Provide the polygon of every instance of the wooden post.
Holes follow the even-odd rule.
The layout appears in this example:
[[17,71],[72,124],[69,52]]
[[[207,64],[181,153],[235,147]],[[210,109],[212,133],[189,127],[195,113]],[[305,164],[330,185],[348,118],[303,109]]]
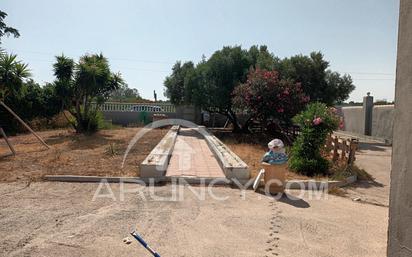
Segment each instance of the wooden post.
[[10,149],[12,153],[12,155],[16,155],[16,152],[13,147],[11,143],[8,139],[2,127],[0,127],[0,134],[2,135]]
[[326,150],[328,153],[329,156],[330,154],[330,152],[332,148],[332,135],[328,135],[327,140],[326,138],[326,143],[325,148],[326,146]]
[[354,164],[353,163],[356,159],[355,154],[358,147],[358,141],[354,139],[351,139],[350,146],[350,150],[348,160],[348,164],[350,165]]
[[339,144],[339,140],[337,136],[334,136],[333,141],[334,145],[333,150],[333,159],[332,157],[333,162],[337,161],[338,157],[338,150]]
[[0,101],[0,105],[1,105],[8,111],[27,129],[40,141],[43,145],[49,149],[50,149],[50,146],[45,143],[42,138],[35,133],[19,116],[15,113],[2,101]]
[[342,142],[339,141],[339,149],[341,150],[340,155],[340,159],[343,160],[345,156],[345,150],[346,150],[345,146],[345,142],[342,138]]

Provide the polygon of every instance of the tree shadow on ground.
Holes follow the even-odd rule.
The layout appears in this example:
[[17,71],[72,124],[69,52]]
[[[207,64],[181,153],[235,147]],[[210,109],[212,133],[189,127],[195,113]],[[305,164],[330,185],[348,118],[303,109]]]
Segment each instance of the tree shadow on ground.
[[199,139],[203,139],[204,138],[202,134],[201,135],[198,131],[192,130],[187,130],[183,129],[179,131],[179,135],[183,136],[199,138]]
[[258,193],[264,195],[273,199],[281,203],[288,204],[297,208],[309,208],[310,206],[310,204],[304,200],[291,194],[285,193],[287,192],[275,194],[266,194],[263,189],[262,191],[261,189],[256,191]]
[[386,151],[386,148],[384,147],[388,147],[387,145],[378,143],[359,143],[358,146],[358,151],[361,152],[364,150],[371,151],[375,151],[382,152]]
[[347,188],[364,188],[381,187],[385,187],[385,185],[381,183],[374,180],[360,180],[355,183],[351,185],[347,186]]
[[284,193],[283,193],[281,197],[278,200],[278,202],[288,204],[297,208],[309,208],[310,206],[310,204],[304,200],[300,198],[294,196],[290,194]]
[[56,145],[64,143],[70,141],[74,140],[74,136],[73,135],[69,135],[57,134],[59,135],[55,135],[51,136],[44,140],[48,145]]
[[72,150],[81,150],[97,148],[103,146],[110,144],[124,144],[126,141],[119,139],[112,139],[114,135],[110,135],[98,133],[90,135],[86,135],[73,133],[63,135],[61,134],[52,136],[46,139],[45,142],[50,145],[55,145],[62,144],[68,142],[68,147]]

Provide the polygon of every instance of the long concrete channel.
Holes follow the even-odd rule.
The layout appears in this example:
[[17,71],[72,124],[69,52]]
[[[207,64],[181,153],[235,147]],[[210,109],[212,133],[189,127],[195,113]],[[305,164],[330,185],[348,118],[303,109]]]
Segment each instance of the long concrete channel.
[[218,178],[221,179],[226,179],[228,184],[232,178],[242,182],[248,181],[250,173],[247,165],[242,160],[217,138],[208,132],[204,127],[188,128],[181,128],[177,126],[173,126],[170,130],[140,165],[141,178],[154,178],[158,180],[168,181],[172,178],[184,178],[194,182],[206,179],[210,180]]

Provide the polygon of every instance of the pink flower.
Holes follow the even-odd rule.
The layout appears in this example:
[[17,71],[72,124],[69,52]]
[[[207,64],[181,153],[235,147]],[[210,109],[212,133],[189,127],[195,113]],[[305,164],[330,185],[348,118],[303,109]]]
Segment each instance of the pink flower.
[[277,112],[282,113],[284,112],[284,109],[283,108],[279,108],[278,107]]
[[340,119],[339,126],[339,127],[342,131],[344,128],[344,120],[342,116]]
[[314,125],[318,125],[322,123],[322,119],[319,117],[318,117],[314,119],[313,122]]

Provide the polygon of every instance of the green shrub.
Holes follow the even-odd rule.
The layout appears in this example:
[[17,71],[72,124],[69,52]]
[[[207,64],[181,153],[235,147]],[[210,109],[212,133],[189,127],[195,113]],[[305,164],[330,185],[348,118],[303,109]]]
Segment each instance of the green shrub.
[[[83,128],[82,129],[77,131],[83,133],[88,134],[92,134],[105,127],[105,123],[104,118],[102,112],[98,111],[90,111],[86,113],[85,114],[80,121],[76,120],[75,123],[75,127],[79,128]],[[77,123],[80,122],[81,124]]]
[[293,121],[300,126],[301,132],[294,143],[291,150],[291,156],[289,162],[290,169],[305,175],[312,176],[318,174],[326,174],[328,170],[329,164],[328,160],[322,157],[320,151],[325,142],[327,135],[337,128],[338,124],[338,120],[333,110],[329,109],[324,103],[312,103],[307,106],[307,109],[293,118]]
[[[37,127],[47,128],[47,124],[52,122],[53,117],[61,112],[61,104],[56,95],[53,87],[49,84],[42,86],[32,80],[25,81],[18,90],[11,93],[4,99],[4,103],[14,111],[20,118],[29,123],[34,120],[42,121],[45,126],[40,126],[40,123]],[[11,135],[23,132],[27,132],[26,128],[23,127],[7,110],[0,106],[0,125],[2,125],[7,134]]]

